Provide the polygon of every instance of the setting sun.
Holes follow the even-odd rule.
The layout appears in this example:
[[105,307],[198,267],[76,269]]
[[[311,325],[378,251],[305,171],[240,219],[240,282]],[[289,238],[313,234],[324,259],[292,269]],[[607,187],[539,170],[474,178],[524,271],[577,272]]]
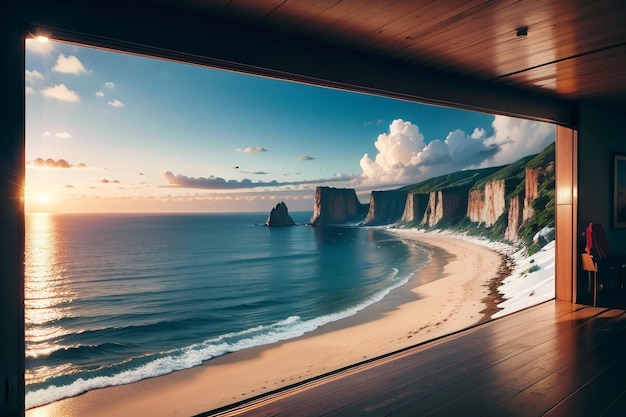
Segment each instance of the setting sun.
[[37,201],[41,204],[47,204],[49,202],[49,198],[45,195],[39,195],[37,199]]

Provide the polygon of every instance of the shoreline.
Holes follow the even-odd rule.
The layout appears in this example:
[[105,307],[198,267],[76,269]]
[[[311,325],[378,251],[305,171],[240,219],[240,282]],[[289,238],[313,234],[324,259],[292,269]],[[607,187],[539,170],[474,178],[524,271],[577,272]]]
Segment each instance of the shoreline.
[[[193,415],[217,409],[328,373],[336,370],[425,342],[474,325],[484,320],[488,306],[483,302],[491,297],[489,287],[490,282],[503,278],[501,269],[505,263],[501,254],[489,248],[449,236],[436,236],[420,233],[405,233],[402,238],[413,239],[430,246],[434,252],[430,262],[415,273],[406,284],[394,290],[383,299],[351,316],[328,324],[297,338],[231,353],[210,360],[198,366],[129,384],[95,390],[80,395],[28,410],[26,416],[33,417],[56,415],[73,416],[132,416],[149,414],[155,416]],[[441,277],[422,285],[420,279],[432,275]]]

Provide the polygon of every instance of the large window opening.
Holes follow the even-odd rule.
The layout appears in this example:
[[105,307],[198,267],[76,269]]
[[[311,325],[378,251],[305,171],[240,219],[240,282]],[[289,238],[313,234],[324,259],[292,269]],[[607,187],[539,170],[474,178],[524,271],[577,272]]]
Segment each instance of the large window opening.
[[[194,414],[234,403],[462,329],[554,297],[554,126],[540,122],[432,106],[100,50],[74,44],[28,40],[26,58],[26,404],[32,415],[60,410],[81,413],[106,396],[109,407],[130,407],[131,398],[159,386],[172,395],[187,391],[184,414]],[[110,409],[100,406],[90,413],[110,414]]]

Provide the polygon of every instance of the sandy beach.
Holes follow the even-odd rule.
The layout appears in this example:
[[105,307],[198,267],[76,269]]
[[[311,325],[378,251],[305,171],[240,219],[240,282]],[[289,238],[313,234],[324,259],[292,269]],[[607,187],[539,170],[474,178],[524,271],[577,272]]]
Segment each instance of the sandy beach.
[[[197,367],[126,385],[96,390],[27,411],[27,417],[58,416],[134,416],[189,416],[215,409],[312,378],[334,370],[430,340],[476,324],[490,314],[487,301],[491,298],[489,284],[502,273],[503,258],[500,254],[483,246],[463,240],[418,233],[403,233],[404,238],[417,239],[433,247],[433,261],[415,274],[409,283],[393,291],[383,300],[348,318],[329,324],[298,338],[233,353],[211,360]],[[442,277],[424,285],[419,282],[427,276]]]

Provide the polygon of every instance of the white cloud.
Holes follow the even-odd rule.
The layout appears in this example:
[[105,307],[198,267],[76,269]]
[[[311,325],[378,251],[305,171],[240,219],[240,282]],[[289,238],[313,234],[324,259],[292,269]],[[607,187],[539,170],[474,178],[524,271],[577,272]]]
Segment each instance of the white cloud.
[[303,161],[308,161],[316,159],[312,157],[307,155],[302,156],[298,157],[298,160]]
[[211,176],[207,177],[189,177],[180,174],[176,175],[169,171],[163,173],[162,176],[169,185],[188,188],[194,188],[218,190],[247,189],[274,187],[293,187],[328,184],[326,183],[346,182],[353,180],[356,176],[340,173],[331,178],[310,180],[291,182],[279,182],[275,180],[264,182],[259,181],[255,182],[249,179],[244,179],[240,181],[234,180],[227,180],[223,178]]
[[78,94],[74,91],[70,90],[63,84],[59,84],[52,87],[49,87],[41,91],[42,94],[47,97],[57,99],[62,101],[75,102],[79,102],[80,98]]
[[493,135],[486,137],[486,129],[478,127],[470,135],[459,129],[450,132],[445,140],[435,139],[426,143],[417,125],[398,119],[393,121],[389,127],[389,133],[380,134],[375,143],[378,153],[373,160],[366,153],[361,160],[362,175],[357,185],[378,186],[404,185],[419,182],[436,176],[470,168],[504,165],[515,161],[521,157],[539,152],[555,140],[555,128],[549,124],[501,116],[495,116],[492,123]]
[[52,69],[53,71],[63,73],[79,75],[80,74],[87,73],[87,71],[83,65],[77,57],[73,56],[65,57],[65,54],[60,54],[57,59],[56,64]]
[[482,163],[480,166],[494,166],[506,164],[516,161],[521,157],[539,152],[555,140],[555,127],[551,124],[503,116],[495,116],[492,126],[494,130],[493,136],[485,139],[485,144],[497,148],[498,152],[493,154],[491,158]]
[[41,134],[42,137],[46,137],[51,136],[51,133],[48,131],[46,131]]
[[474,139],[481,139],[485,134],[486,133],[484,129],[478,127],[474,129],[474,131],[471,136],[473,140]]
[[248,147],[244,148],[239,148],[235,150],[238,152],[249,153],[253,153],[268,152],[266,151],[268,150],[263,147]]
[[105,94],[101,91],[99,91],[94,94],[98,97],[103,97],[104,95]]
[[125,104],[124,104],[120,101],[116,99],[112,101],[109,101],[108,103],[109,105],[116,108],[121,108],[125,107]]
[[35,82],[43,80],[43,75],[36,70],[30,71],[26,70],[25,73],[25,82],[30,84],[34,84]]
[[61,139],[68,139],[73,137],[74,136],[67,132],[59,132],[55,134],[55,137]]
[[39,168],[55,168],[53,169],[59,168],[63,169],[74,168],[84,168],[88,167],[83,163],[80,163],[74,166],[64,159],[60,159],[56,160],[49,158],[45,160],[41,158],[36,158],[36,159],[28,163],[29,166],[33,166]]
[[105,85],[107,88],[111,89],[115,88],[115,84],[112,82],[106,82]]
[[27,95],[31,95],[36,94],[36,91],[31,87],[26,86],[25,88],[25,92]]

